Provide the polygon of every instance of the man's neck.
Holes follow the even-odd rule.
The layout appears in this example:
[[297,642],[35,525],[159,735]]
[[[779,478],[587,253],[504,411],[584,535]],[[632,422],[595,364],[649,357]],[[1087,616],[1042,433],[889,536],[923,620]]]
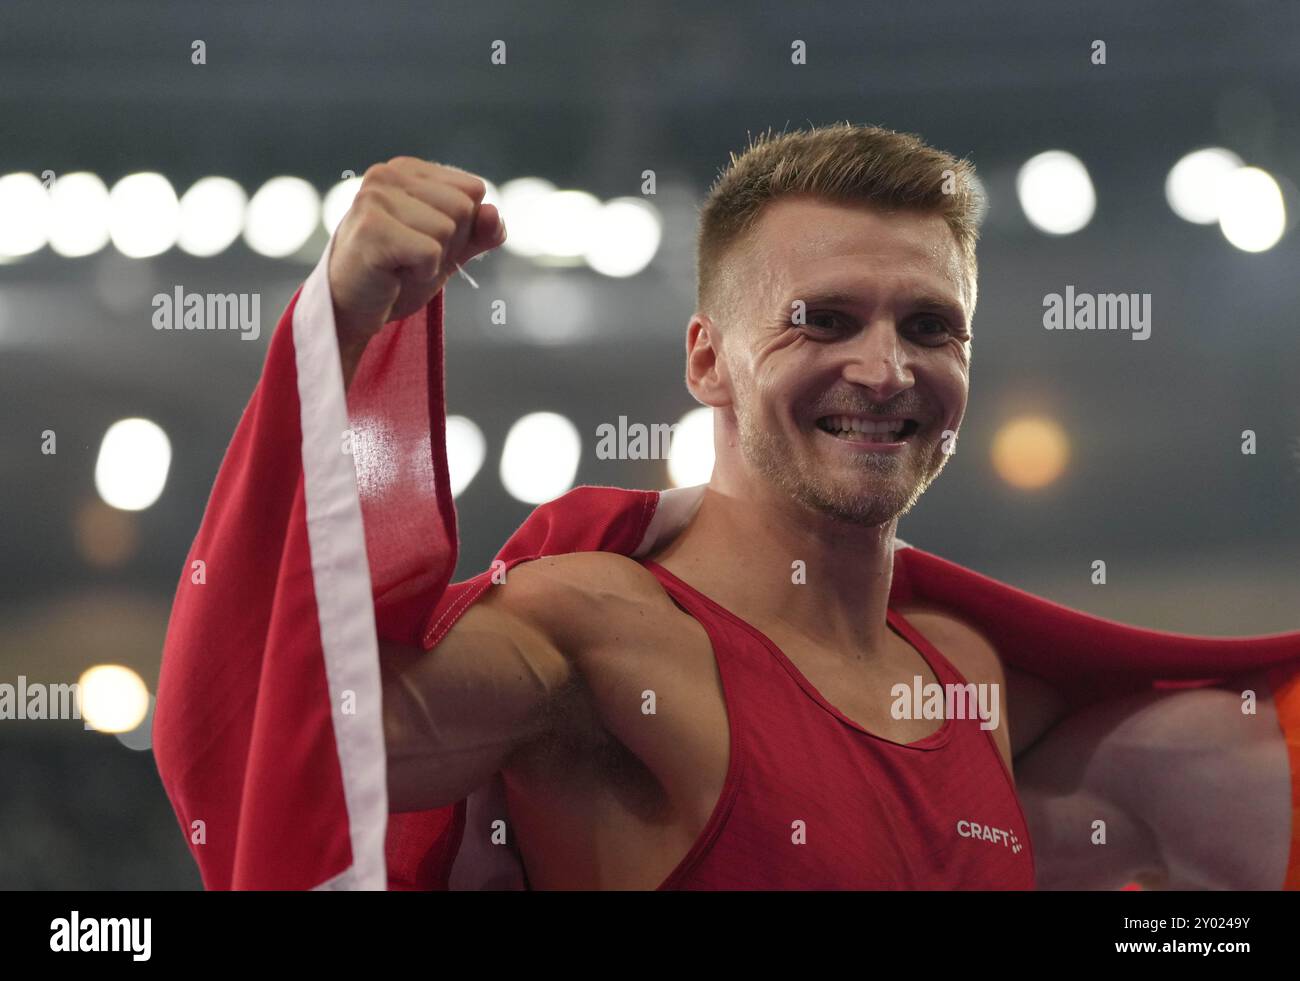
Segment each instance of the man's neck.
[[816,644],[861,658],[883,651],[888,636],[886,613],[892,578],[895,519],[878,526],[854,526],[767,491],[738,496],[715,484],[707,486],[698,510],[686,528],[652,558],[737,615],[756,625],[777,623]]

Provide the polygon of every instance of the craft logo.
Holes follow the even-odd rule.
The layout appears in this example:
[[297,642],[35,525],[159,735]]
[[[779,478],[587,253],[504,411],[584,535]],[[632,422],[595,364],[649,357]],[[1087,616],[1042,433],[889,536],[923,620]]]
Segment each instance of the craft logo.
[[626,460],[667,459],[670,453],[672,439],[679,424],[656,424],[628,423],[627,417],[620,415],[617,424],[604,423],[597,427],[596,433],[598,440],[596,448],[596,458],[603,460],[617,459]]
[[138,918],[80,917],[79,911],[72,910],[69,918],[57,918],[51,921],[50,950],[56,952],[130,952],[134,961],[148,961],[151,955],[151,918]]
[[1130,330],[1133,341],[1149,339],[1151,328],[1151,294],[1077,293],[1072,285],[1067,285],[1064,295],[1057,293],[1045,294],[1043,301],[1044,311],[1043,324],[1046,330]]
[[240,330],[242,340],[256,340],[260,335],[260,293],[185,293],[183,286],[177,284],[172,294],[158,293],[152,299],[153,312],[152,323],[155,330]]
[[891,716],[895,719],[981,719],[980,728],[986,730],[997,729],[1000,717],[999,684],[951,683],[941,685],[934,683],[925,683],[920,675],[914,676],[912,686],[900,682],[892,687],[890,693],[894,700],[891,706]]
[[962,837],[985,841],[996,845],[1000,844],[1005,848],[1009,848],[1013,854],[1019,854],[1023,847],[1014,831],[998,828],[972,821],[963,819],[958,821],[956,827],[957,833]]

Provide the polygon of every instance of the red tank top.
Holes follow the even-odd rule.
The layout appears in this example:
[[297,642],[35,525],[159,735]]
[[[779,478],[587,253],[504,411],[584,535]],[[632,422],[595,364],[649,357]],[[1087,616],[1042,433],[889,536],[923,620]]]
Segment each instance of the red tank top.
[[[980,729],[980,719],[947,718],[934,734],[904,745],[873,735],[832,706],[769,638],[654,562],[643,562],[674,600],[703,626],[711,641],[721,679],[730,731],[730,758],[723,791],[707,823],[689,852],[661,885],[660,890],[1034,889],[1034,866],[1026,822],[1008,772],[989,730]],[[956,669],[891,607],[887,622],[924,657],[941,685],[966,683]]]

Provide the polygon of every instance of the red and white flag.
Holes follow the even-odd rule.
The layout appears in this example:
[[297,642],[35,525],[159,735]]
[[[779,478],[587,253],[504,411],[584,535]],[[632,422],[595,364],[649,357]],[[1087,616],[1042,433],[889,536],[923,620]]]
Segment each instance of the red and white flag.
[[[327,275],[329,250],[289,304],[273,334],[262,377],[227,451],[177,590],[165,647],[154,725],[154,751],[160,773],[208,889],[386,888],[384,845],[388,823],[378,639],[414,642],[452,574],[456,557],[455,518],[446,470],[442,381],[442,292],[419,314],[386,326],[371,345],[345,395]],[[455,813],[450,807],[423,822],[427,833],[447,838]]]

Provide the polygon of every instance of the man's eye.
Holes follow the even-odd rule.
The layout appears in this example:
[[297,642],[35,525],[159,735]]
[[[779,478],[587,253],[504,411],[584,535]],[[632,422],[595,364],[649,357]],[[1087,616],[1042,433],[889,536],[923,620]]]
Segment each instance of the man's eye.
[[806,317],[806,325],[818,328],[819,330],[826,331],[836,330],[842,324],[839,315],[831,312],[813,312]]
[[934,317],[922,317],[914,321],[914,330],[925,339],[937,339],[945,337],[949,333],[948,325],[941,319]]

